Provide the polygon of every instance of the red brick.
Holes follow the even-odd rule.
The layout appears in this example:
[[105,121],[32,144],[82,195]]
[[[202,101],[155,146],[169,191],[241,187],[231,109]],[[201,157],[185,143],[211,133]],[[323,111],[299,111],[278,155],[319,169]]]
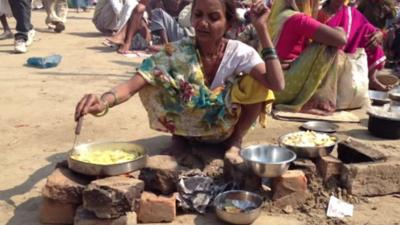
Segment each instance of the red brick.
[[74,218],[75,212],[78,206],[77,204],[60,203],[58,201],[43,197],[42,204],[40,210],[40,215],[39,215],[41,224],[42,223],[49,224],[73,224],[74,222]]
[[126,215],[113,219],[101,219],[96,217],[95,214],[87,210],[82,207],[79,207],[76,212],[76,214],[74,220],[74,225],[133,225],[137,224],[137,217],[135,212],[127,212]]
[[342,166],[343,164],[340,160],[332,156],[328,155],[320,158],[317,163],[318,169],[324,181],[326,181],[333,177],[340,175]]
[[290,205],[294,207],[304,202],[306,198],[307,194],[307,180],[305,175],[303,171],[299,170],[288,170],[280,177],[274,179],[272,187],[273,193],[273,198],[275,206],[282,208],[288,205]]
[[42,196],[49,198],[65,203],[78,204],[82,203],[82,193],[87,184],[90,182],[87,178],[78,174],[74,173],[68,169],[60,167],[61,168],[56,168],[48,178],[46,183],[42,191]]
[[168,197],[164,196],[158,196],[152,193],[144,192],[141,197],[139,206],[138,215],[138,221],[145,223],[172,222],[176,217],[176,198],[174,194]]

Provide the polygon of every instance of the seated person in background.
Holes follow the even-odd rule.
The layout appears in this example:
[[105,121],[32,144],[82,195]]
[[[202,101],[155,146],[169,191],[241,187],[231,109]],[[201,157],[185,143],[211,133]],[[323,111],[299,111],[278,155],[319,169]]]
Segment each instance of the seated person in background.
[[[278,110],[325,115],[336,111],[337,87],[338,79],[341,74],[338,72],[340,59],[344,54],[338,50],[347,43],[346,35],[342,30],[332,28],[319,22],[311,17],[311,15],[316,15],[318,10],[318,0],[280,0],[273,3],[268,25],[271,36],[284,69],[286,86],[284,90],[279,92],[275,92],[276,99],[275,103]],[[314,43],[309,45],[310,38]]]
[[234,3],[230,0],[194,0],[193,4],[191,22],[196,32],[194,38],[186,37],[179,41],[167,44],[164,49],[143,61],[137,72],[132,78],[99,97],[93,94],[85,95],[76,106],[75,120],[89,113],[99,116],[105,114],[109,107],[126,101],[135,94],[139,92],[142,102],[148,113],[151,128],[173,134],[173,145],[171,149],[186,150],[188,142],[192,141],[222,144],[224,150],[236,147],[240,149],[242,139],[248,130],[263,111],[266,103],[271,100],[269,89],[281,91],[284,87],[284,81],[281,66],[277,57],[272,51],[273,47],[267,29],[267,22],[269,11],[261,1],[257,1],[252,7],[252,22],[259,35],[261,45],[265,50],[263,60],[254,49],[239,41],[224,38],[225,33],[236,21]]
[[114,32],[118,32],[121,28],[125,26],[131,16],[131,13],[138,3],[138,0],[99,0],[95,8],[94,15],[92,20],[97,29],[101,32],[105,34],[110,35],[114,33]]
[[148,44],[151,40],[151,36],[148,22],[147,17],[146,7],[149,0],[139,0],[138,4],[134,8],[127,23],[119,29],[119,31],[109,38],[105,39],[111,43],[119,45],[117,52],[121,54],[129,54],[132,44],[133,40],[136,35],[140,35]]
[[393,0],[361,0],[359,4],[357,9],[361,12],[372,25],[380,29],[383,29],[387,27],[387,24],[388,20],[394,19],[396,16],[396,11],[394,5]]
[[[191,14],[192,4],[189,4],[182,9],[179,15],[176,19],[171,16],[161,8],[157,8],[152,10],[151,17],[151,25],[150,27],[152,34],[160,36],[161,40],[161,44],[164,44],[177,41],[185,37],[194,35],[194,29],[191,25],[191,20],[190,22]],[[156,48],[152,47],[153,50],[157,50]]]
[[347,43],[342,49],[347,53],[352,53],[356,52],[357,48],[364,48],[367,54],[369,74],[369,83],[370,89],[373,89],[383,91],[388,90],[390,87],[384,85],[377,80],[376,76],[377,72],[383,68],[386,58],[382,47],[381,32],[370,23],[368,21],[356,8],[345,6],[345,0],[327,0],[323,7],[319,12],[318,17],[319,21],[326,24],[331,27],[341,27],[347,34]]

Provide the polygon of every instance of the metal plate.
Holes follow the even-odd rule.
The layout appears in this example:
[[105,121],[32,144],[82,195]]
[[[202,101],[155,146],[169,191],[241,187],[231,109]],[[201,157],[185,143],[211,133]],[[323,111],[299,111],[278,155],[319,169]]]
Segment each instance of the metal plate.
[[305,123],[300,127],[303,130],[308,130],[317,132],[330,133],[335,133],[339,127],[339,126],[333,123],[328,122],[324,121],[309,121]]

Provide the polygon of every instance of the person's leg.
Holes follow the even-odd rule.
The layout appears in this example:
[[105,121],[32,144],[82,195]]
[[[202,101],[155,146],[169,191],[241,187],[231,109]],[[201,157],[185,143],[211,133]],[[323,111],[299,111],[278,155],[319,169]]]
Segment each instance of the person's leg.
[[2,15],[1,17],[0,15],[0,21],[2,25],[4,31],[1,35],[0,33],[0,40],[11,38],[12,38],[12,33],[7,21],[6,15]]
[[180,26],[176,20],[166,12],[163,10],[159,8],[152,10],[151,25],[151,29],[152,33],[153,33],[160,36],[162,41],[162,43],[166,43],[176,41],[182,39],[185,35],[184,29],[180,27]]
[[31,0],[9,0],[10,5],[12,12],[17,24],[16,23],[16,28],[17,32],[15,35],[15,39],[17,40],[21,40],[27,41],[28,39],[28,32],[33,29],[33,27],[31,23]]
[[125,38],[126,38],[127,28],[128,24],[124,26],[119,30],[119,31],[110,37],[108,38],[106,38],[106,40],[114,44],[120,45],[124,44]]
[[254,123],[255,122],[262,111],[264,106],[264,103],[257,103],[255,104],[241,105],[241,114],[232,134],[229,138],[222,143],[227,149],[228,150],[233,147],[238,148],[242,147],[241,146],[243,138]]
[[143,4],[139,3],[135,8],[133,12],[132,13],[131,18],[127,24],[127,29],[126,36],[124,42],[120,47],[118,51],[120,53],[129,51],[130,49],[133,38],[136,34],[142,27],[142,23],[141,23],[143,15],[147,7]]
[[7,20],[6,15],[2,15],[1,17],[0,15],[0,21],[2,25],[4,32],[11,32],[11,30],[8,24]]
[[32,43],[35,33],[35,32],[31,23],[31,0],[9,0],[10,6],[14,17],[16,21],[16,28],[17,32],[15,35],[14,49],[16,53],[24,53],[27,51],[27,47]]
[[65,30],[65,21],[66,23],[68,9],[67,0],[55,0],[54,11],[55,9],[55,14],[57,17],[57,21],[54,22],[55,26],[55,27],[54,31],[58,33],[59,33]]

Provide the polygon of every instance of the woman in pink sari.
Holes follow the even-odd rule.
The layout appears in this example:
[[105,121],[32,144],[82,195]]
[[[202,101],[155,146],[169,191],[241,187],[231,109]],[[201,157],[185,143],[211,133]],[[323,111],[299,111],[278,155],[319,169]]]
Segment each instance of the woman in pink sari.
[[352,53],[356,52],[357,48],[364,48],[366,52],[368,60],[369,78],[369,83],[370,89],[383,90],[387,90],[391,87],[384,85],[378,81],[376,77],[377,71],[382,69],[384,67],[384,63],[386,59],[385,55],[379,40],[380,35],[380,31],[371,24],[356,8],[350,7],[345,5],[345,0],[328,0],[318,14],[318,20],[332,27],[342,27],[347,34],[348,42],[342,49],[347,53]]

